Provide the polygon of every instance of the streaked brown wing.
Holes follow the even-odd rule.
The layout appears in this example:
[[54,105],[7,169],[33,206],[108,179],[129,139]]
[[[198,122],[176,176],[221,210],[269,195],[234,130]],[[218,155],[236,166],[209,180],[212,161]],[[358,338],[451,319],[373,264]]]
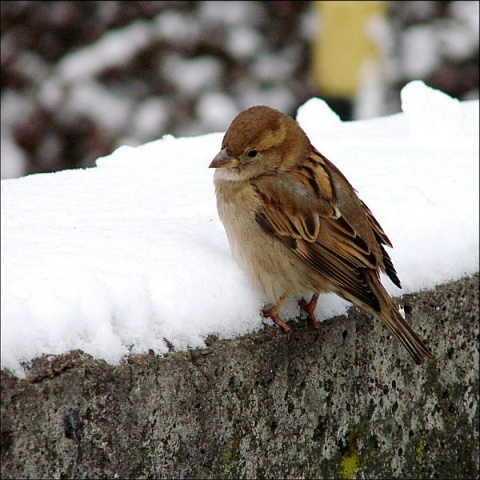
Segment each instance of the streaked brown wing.
[[399,288],[402,288],[400,280],[395,269],[392,261],[389,255],[385,249],[383,245],[386,245],[392,248],[392,244],[380,225],[373,215],[369,208],[364,202],[360,200],[361,203],[367,215],[367,218],[371,225],[380,248],[382,255],[385,268],[385,272],[393,283]]
[[[380,244],[389,240],[368,209],[361,203],[359,215],[364,215],[364,224],[373,230],[371,237],[380,243],[376,256],[366,241],[343,215],[335,197],[335,186],[329,170],[331,164],[315,151],[306,162],[279,177],[262,177],[252,182],[256,192],[262,200],[263,210],[256,214],[257,221],[264,231],[276,237],[332,284],[336,290],[346,292],[377,311],[380,310],[379,300],[369,287],[365,277],[366,269],[377,272],[383,266],[378,258],[384,251]],[[387,254],[387,260],[385,268],[395,271]],[[345,178],[346,186],[351,187]]]

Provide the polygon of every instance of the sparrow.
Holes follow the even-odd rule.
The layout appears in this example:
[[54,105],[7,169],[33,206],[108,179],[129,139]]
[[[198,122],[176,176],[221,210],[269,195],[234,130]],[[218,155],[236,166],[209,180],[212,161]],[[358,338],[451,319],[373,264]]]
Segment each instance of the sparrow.
[[287,334],[291,327],[279,316],[279,310],[290,295],[299,299],[299,306],[307,315],[313,328],[318,330],[319,324],[314,312],[320,293],[333,292],[379,319],[404,346],[418,365],[433,355],[402,316],[380,281],[380,272],[384,272],[397,287],[401,288],[400,280],[385,246],[392,247],[391,242],[370,210],[338,168],[316,149],[300,126],[290,117],[267,106],[254,106],[243,111],[236,116],[225,133],[220,150],[208,167],[215,168],[214,181],[218,213],[225,229],[233,256],[261,291],[268,303],[262,312],[264,317],[270,318]]

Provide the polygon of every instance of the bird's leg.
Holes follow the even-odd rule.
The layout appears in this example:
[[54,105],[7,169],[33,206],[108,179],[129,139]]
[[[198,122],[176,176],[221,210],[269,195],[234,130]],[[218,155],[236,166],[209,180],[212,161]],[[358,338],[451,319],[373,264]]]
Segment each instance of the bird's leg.
[[278,312],[283,304],[288,298],[288,294],[284,293],[279,299],[275,305],[268,309],[264,309],[261,314],[266,318],[270,318],[282,329],[284,333],[289,333],[291,329],[289,325],[279,317]]
[[301,310],[306,313],[313,328],[313,329],[318,330],[319,328],[319,323],[315,315],[315,311],[317,303],[319,297],[319,293],[315,293],[308,304],[303,298],[299,300],[298,304]]

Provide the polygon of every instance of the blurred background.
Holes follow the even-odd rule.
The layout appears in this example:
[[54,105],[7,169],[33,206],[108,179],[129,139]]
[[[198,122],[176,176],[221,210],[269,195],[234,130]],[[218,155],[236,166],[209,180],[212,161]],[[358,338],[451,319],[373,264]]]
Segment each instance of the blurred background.
[[224,131],[238,111],[256,104],[266,104],[292,115],[311,96],[323,97],[343,120],[372,118],[400,111],[400,90],[409,80],[418,79],[461,100],[479,99],[479,1],[352,2],[264,1],[1,1],[1,178],[15,178],[26,174],[92,166],[96,158],[108,154],[121,145],[138,145],[168,135],[187,136]]

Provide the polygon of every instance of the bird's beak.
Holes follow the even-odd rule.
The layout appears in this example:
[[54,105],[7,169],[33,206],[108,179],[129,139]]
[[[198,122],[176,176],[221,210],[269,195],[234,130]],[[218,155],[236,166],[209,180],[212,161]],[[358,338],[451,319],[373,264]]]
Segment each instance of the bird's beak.
[[209,166],[209,168],[234,168],[238,162],[237,158],[230,156],[227,152],[226,148],[223,148],[215,157]]

